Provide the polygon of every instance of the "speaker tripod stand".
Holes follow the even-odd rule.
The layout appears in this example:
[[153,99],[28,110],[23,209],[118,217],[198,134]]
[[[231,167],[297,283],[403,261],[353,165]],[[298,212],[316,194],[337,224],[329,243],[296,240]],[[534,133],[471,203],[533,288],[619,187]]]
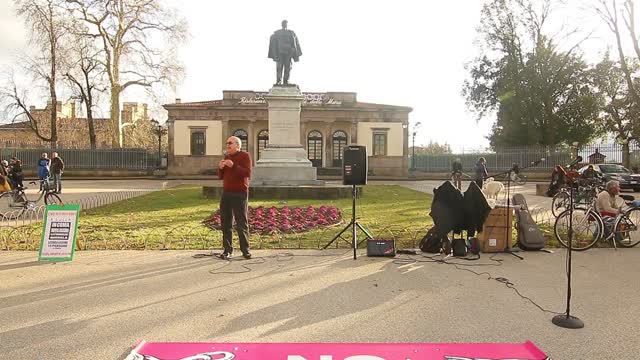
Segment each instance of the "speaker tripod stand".
[[[357,239],[357,232],[356,228],[360,229],[365,235],[369,239],[373,239],[373,236],[361,225],[357,222],[356,217],[356,198],[357,194],[356,185],[352,185],[352,217],[350,223],[345,226],[334,238],[323,247],[323,250],[327,248],[338,239],[342,239],[348,243],[350,243],[353,249],[353,255],[354,261],[357,257],[356,252],[358,244]],[[350,242],[342,237],[343,233],[345,233],[351,227],[351,240]]]

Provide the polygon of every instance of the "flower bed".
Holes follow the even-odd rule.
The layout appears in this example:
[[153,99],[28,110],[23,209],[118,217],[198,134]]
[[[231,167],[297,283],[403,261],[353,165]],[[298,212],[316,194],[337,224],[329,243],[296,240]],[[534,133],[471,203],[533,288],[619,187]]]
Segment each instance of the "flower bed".
[[[322,227],[338,224],[342,221],[342,216],[340,211],[337,207],[323,206],[318,207],[310,206],[305,208],[299,207],[291,208],[286,206],[279,208],[274,206],[267,208],[261,206],[255,208],[249,207],[248,216],[249,228],[250,232],[260,234],[270,234],[278,232],[285,233],[296,233],[308,231]],[[220,210],[218,210],[202,222],[212,229],[217,230],[221,229]]]

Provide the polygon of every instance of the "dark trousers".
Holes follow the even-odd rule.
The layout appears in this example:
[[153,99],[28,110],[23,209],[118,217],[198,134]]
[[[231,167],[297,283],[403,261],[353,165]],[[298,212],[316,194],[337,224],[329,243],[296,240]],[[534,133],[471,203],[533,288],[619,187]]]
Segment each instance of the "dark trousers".
[[55,174],[56,173],[52,174],[52,175],[54,183],[54,190],[59,193],[61,193],[61,173]]
[[220,203],[221,223],[223,238],[223,244],[224,252],[229,254],[233,253],[232,230],[234,217],[235,219],[236,229],[239,239],[240,248],[243,254],[249,253],[249,238],[248,219],[248,192],[223,192]]
[[[276,64],[277,66],[277,83],[280,83],[281,78],[283,84],[288,84],[289,77],[291,66],[291,58],[289,57],[283,57],[279,62],[278,60]],[[284,69],[284,77],[282,76],[283,74],[283,67]]]
[[483,180],[481,179],[476,179],[475,181],[479,188],[482,189],[483,184]]

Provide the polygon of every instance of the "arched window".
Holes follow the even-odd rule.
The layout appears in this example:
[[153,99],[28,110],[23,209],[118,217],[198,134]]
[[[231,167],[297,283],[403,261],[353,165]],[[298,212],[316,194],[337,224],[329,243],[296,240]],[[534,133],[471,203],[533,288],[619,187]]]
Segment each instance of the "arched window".
[[308,157],[314,167],[322,167],[322,134],[318,131],[315,130],[308,133],[307,146]]
[[347,133],[341,130],[333,132],[332,141],[332,167],[341,167],[342,163],[343,151],[347,144]]
[[240,138],[242,144],[241,145],[241,150],[243,151],[247,151],[248,147],[248,135],[246,131],[242,129],[238,129],[233,132],[233,136]]
[[262,152],[266,147],[268,143],[269,139],[269,135],[268,130],[261,130],[258,134],[257,138],[258,148],[258,160],[260,157]]

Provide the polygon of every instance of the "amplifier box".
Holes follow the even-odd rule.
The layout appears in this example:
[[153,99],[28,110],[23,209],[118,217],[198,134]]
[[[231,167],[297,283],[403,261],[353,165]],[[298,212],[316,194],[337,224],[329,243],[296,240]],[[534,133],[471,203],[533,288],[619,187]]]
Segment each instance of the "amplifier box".
[[392,239],[368,239],[367,244],[367,256],[372,257],[394,257],[396,253],[395,246],[395,241]]

